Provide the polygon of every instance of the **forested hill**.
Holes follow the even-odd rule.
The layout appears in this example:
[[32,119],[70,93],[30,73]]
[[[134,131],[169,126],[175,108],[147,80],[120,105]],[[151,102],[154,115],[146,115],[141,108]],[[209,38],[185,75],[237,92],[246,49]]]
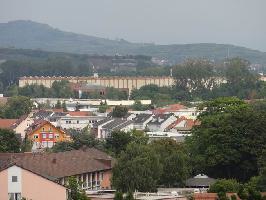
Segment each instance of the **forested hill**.
[[53,28],[48,25],[29,21],[19,20],[21,21],[14,21],[7,23],[0,23],[0,47],[5,48],[11,48],[9,47],[28,49],[40,49],[49,51],[90,54],[109,55],[119,54],[142,55],[146,55],[169,60],[170,63],[178,63],[189,57],[197,57],[206,58],[214,60],[223,60],[229,52],[230,57],[241,57],[247,59],[253,63],[266,64],[266,53],[242,47],[222,44],[188,44],[180,45],[176,44],[170,45],[161,45],[147,44],[133,43],[123,40],[112,40],[96,37],[66,32]]

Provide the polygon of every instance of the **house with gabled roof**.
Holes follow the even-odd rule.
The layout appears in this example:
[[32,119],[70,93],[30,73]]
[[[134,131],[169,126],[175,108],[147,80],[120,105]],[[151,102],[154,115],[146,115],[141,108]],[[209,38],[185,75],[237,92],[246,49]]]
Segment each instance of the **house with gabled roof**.
[[137,130],[145,130],[147,126],[147,125],[151,120],[152,122],[153,116],[152,114],[144,114],[140,113],[142,114],[137,114],[135,118],[133,120],[134,128]]
[[6,167],[0,170],[0,200],[18,200],[22,198],[31,199],[45,200],[49,199],[64,200],[68,200],[68,191],[66,187],[51,180],[50,179],[20,165],[20,164],[13,163]]
[[[14,193],[20,193],[23,195],[24,184],[29,181],[27,176],[20,176],[24,169],[25,170],[29,171],[57,184],[64,186],[68,184],[68,178],[73,176],[82,183],[81,188],[87,191],[94,191],[106,189],[111,189],[111,171],[114,163],[114,159],[104,152],[94,148],[81,148],[83,149],[56,153],[0,153],[0,178],[1,176],[1,172],[13,166],[20,168],[14,171],[10,177],[15,176],[21,185],[21,188],[17,190],[12,190]],[[8,181],[6,171],[0,181],[0,192],[4,197],[12,191],[6,188]],[[35,179],[33,188],[39,185],[43,185],[43,180],[39,180]],[[55,187],[48,192],[55,191],[56,185],[52,186]],[[35,199],[43,199],[41,198],[32,198]],[[56,199],[54,198],[46,198],[49,199]],[[4,191],[4,196],[2,191]]]
[[51,122],[44,120],[37,120],[35,123],[30,126],[27,130],[27,137],[33,142],[33,146],[32,148],[33,152],[35,150],[54,147],[53,146],[58,142],[67,141],[70,141],[70,136],[65,132],[61,129],[54,126]]
[[167,127],[175,121],[176,121],[177,118],[172,114],[158,114],[160,115],[155,115],[152,120],[148,123],[147,122],[147,126],[148,130],[152,132],[157,131],[165,131]]

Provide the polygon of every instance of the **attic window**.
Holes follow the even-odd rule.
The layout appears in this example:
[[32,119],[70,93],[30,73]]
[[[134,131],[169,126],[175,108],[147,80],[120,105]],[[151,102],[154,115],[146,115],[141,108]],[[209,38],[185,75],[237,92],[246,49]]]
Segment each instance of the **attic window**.
[[43,131],[46,129],[42,128]]
[[18,182],[18,180],[17,176],[12,176],[12,182]]

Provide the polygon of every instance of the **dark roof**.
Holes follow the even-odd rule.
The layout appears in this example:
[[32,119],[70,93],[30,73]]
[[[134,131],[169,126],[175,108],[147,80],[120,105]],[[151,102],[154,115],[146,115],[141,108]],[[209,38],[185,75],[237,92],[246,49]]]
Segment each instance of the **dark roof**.
[[139,114],[133,119],[134,123],[143,123],[147,120],[153,115],[151,114]]
[[152,120],[153,121],[151,121],[147,124],[158,124],[159,125],[166,121],[169,117],[173,116],[173,114],[158,114],[160,115],[155,115]]
[[125,122],[115,127],[114,130],[119,130],[126,127],[127,126],[133,123],[133,121],[129,120],[130,121],[125,121]]
[[81,150],[75,150],[57,153],[9,153],[0,153],[0,170],[5,168],[9,165],[16,165],[40,175],[46,177],[50,179],[56,179],[64,177],[96,171],[100,171],[111,170],[112,166],[114,160],[109,156],[105,153],[101,151],[94,148],[88,148]]
[[106,118],[94,123],[93,126],[93,128],[96,128],[101,125],[107,122],[112,120],[112,118],[108,117]]
[[43,119],[46,119],[52,115],[53,113],[53,111],[39,110],[38,112],[34,113],[32,118],[37,119],[41,119],[39,120]]
[[196,176],[192,178],[187,179],[186,182],[185,181],[187,187],[208,187],[212,184],[216,182],[216,180],[212,178],[210,178],[206,176],[199,177],[201,176],[199,175],[197,176]]
[[113,129],[122,124],[126,122],[128,120],[123,120],[118,118],[116,119],[115,119],[112,121],[102,126],[104,127],[101,128],[108,129]]

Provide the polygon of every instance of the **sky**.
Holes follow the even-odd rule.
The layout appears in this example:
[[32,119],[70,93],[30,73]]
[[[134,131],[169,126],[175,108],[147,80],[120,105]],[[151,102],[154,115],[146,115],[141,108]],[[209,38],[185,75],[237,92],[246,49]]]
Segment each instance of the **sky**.
[[112,39],[125,39],[132,42],[164,44],[208,43],[233,44],[259,50],[266,52],[266,0],[0,0],[0,22],[6,22],[14,20],[30,20],[47,24],[65,31],[67,31]]

